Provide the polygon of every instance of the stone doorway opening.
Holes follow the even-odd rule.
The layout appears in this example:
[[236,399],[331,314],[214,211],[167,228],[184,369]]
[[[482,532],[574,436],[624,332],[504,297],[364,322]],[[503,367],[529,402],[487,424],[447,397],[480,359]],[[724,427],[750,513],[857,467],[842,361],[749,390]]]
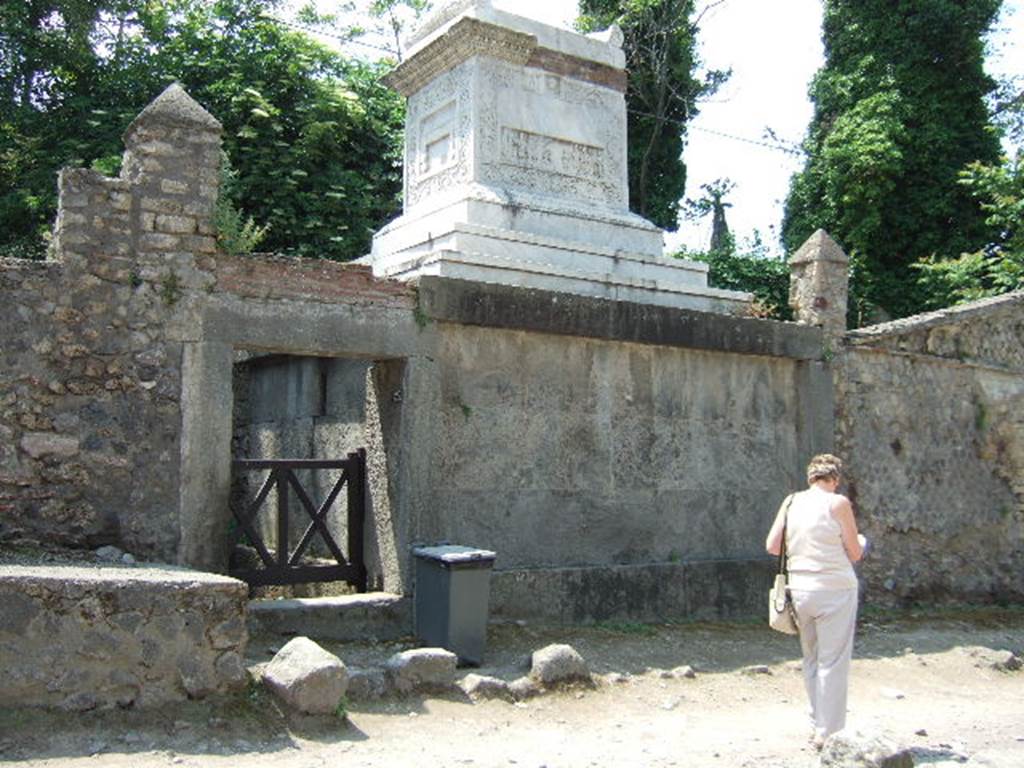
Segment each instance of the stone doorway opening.
[[[360,454],[365,456],[369,445],[381,445],[375,379],[382,369],[396,363],[355,358],[269,354],[236,350],[232,378],[232,460],[338,460]],[[361,532],[350,515],[359,513],[349,492],[338,493],[324,517],[325,535],[314,535],[305,547],[299,565],[322,569],[337,562],[327,538],[332,539],[347,557],[349,532],[360,535],[364,553],[375,537],[362,533],[372,527],[370,482],[365,483],[363,528]],[[329,580],[283,585],[251,587],[253,597],[312,597],[351,594],[357,587],[344,581]],[[323,468],[294,470],[294,476],[316,509],[333,494],[346,469]],[[277,494],[283,491],[273,488],[253,516],[252,525],[267,549],[276,554],[281,544]],[[230,503],[233,511],[250,508],[270,470],[247,470],[233,465]],[[229,527],[230,549],[229,566],[232,570],[260,567],[261,560],[254,544],[233,518]],[[286,536],[291,549],[302,541],[312,521],[298,490],[285,487],[289,512]]]

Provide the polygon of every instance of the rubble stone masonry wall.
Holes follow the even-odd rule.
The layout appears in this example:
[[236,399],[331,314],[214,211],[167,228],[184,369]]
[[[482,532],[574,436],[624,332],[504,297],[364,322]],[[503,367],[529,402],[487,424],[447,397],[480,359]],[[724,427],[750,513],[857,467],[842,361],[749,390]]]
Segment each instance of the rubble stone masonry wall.
[[201,376],[212,346],[229,356],[235,346],[274,352],[290,328],[297,349],[341,345],[325,317],[345,320],[356,312],[375,322],[392,322],[396,312],[412,326],[413,290],[401,284],[375,280],[368,267],[267,257],[234,258],[217,253],[212,220],[218,189],[221,126],[179,87],[173,85],[140,114],[126,132],[121,177],[110,179],[90,170],[65,169],[59,177],[60,204],[51,259],[44,262],[0,260],[0,540],[94,548],[113,543],[142,559],[223,568],[225,563],[199,562],[180,532],[194,527],[200,540],[208,531],[192,522],[223,517],[224,511],[191,504],[182,489],[203,480],[182,476],[217,463],[218,444],[201,434],[186,450],[199,454],[183,464],[186,398],[197,404],[210,395],[185,378]]
[[0,687],[0,701],[6,705],[59,707],[73,711],[103,707],[149,706],[243,689],[247,681],[244,658],[247,635],[245,617],[248,590],[242,582],[220,576],[170,568],[53,566],[45,567],[0,565]]
[[848,333],[845,353],[836,365],[837,447],[851,465],[850,490],[862,526],[877,546],[861,566],[870,603],[904,604],[919,601],[1021,601],[1024,597],[1024,293],[1018,293]]

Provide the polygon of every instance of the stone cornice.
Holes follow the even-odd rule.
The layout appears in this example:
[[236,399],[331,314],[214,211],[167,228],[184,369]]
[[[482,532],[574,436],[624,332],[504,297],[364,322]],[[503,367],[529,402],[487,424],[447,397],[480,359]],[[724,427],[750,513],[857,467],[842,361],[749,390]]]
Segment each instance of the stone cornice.
[[385,83],[406,97],[415,93],[438,76],[476,55],[484,55],[524,66],[538,45],[534,36],[504,28],[465,16],[441,36],[401,64],[385,78]]
[[626,87],[626,71],[598,62],[590,61],[539,46],[535,36],[465,16],[446,32],[400,65],[384,79],[386,83],[404,96],[409,97],[440,75],[476,55],[483,55],[521,66],[527,66],[624,92]]

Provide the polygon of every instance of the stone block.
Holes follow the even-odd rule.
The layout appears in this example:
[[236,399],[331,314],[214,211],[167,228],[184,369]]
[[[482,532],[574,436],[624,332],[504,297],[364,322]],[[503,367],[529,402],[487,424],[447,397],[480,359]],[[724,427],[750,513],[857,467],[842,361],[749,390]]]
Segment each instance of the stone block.
[[188,182],[165,178],[160,180],[159,185],[160,191],[166,194],[181,195],[187,194],[189,190],[189,186]]
[[551,644],[532,653],[530,677],[547,687],[561,683],[590,680],[590,671],[581,655],[571,646],[564,644]]
[[155,232],[141,235],[139,239],[139,245],[141,249],[148,251],[172,251],[181,250],[182,242],[182,236]]
[[344,663],[337,657],[306,637],[297,637],[288,642],[274,657],[263,672],[263,684],[289,707],[308,714],[331,714],[335,712],[348,687],[348,674]]
[[190,234],[196,232],[196,221],[193,217],[170,215],[157,215],[155,219],[155,227],[157,231],[166,233],[177,234]]
[[408,693],[414,691],[433,691],[449,689],[455,682],[457,655],[442,648],[421,648],[401,652],[394,655],[387,661],[386,668],[388,676],[396,690],[402,693]]

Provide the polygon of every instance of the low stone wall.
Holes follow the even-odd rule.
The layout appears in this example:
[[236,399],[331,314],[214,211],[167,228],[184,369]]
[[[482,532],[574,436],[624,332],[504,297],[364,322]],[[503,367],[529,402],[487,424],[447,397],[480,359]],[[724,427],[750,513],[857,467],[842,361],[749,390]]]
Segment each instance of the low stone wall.
[[245,665],[247,587],[241,582],[221,576],[167,567],[116,568],[112,567],[0,565],[0,704],[7,706],[38,706],[80,710],[119,706],[149,707],[187,698],[200,698],[245,687],[247,680]]

